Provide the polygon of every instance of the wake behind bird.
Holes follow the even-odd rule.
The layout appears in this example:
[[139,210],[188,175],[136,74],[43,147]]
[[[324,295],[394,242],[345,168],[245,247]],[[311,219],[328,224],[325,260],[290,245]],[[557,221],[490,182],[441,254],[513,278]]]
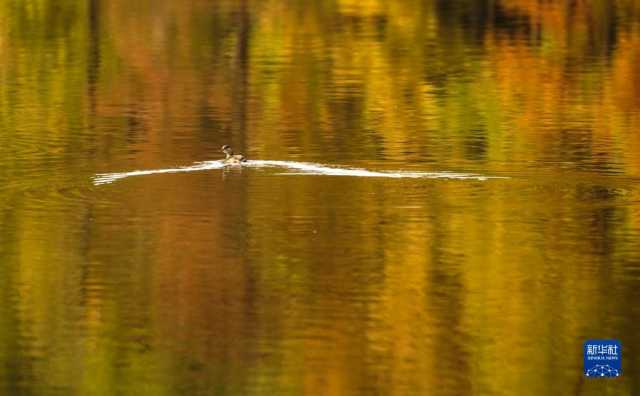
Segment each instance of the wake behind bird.
[[[359,168],[332,166],[314,163],[287,161],[257,160],[250,160],[242,163],[241,167],[258,168],[281,168],[285,171],[279,175],[310,175],[364,177],[385,178],[414,178],[437,179],[452,179],[485,181],[491,179],[503,179],[507,177],[492,176],[477,174],[445,171],[427,172],[397,170],[393,171],[377,171]],[[112,183],[117,180],[129,177],[168,173],[193,172],[226,168],[230,166],[218,160],[212,161],[199,162],[189,166],[162,169],[146,170],[138,170],[126,172],[96,174],[93,178],[94,185],[99,185]]]

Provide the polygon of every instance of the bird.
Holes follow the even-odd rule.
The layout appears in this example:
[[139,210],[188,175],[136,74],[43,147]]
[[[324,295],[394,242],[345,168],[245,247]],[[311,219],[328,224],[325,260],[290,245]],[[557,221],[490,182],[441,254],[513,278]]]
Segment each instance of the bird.
[[245,157],[244,156],[240,154],[236,154],[234,155],[232,150],[230,146],[228,145],[223,145],[221,149],[222,152],[226,154],[226,158],[221,161],[225,164],[232,165],[238,165],[242,163],[247,161]]

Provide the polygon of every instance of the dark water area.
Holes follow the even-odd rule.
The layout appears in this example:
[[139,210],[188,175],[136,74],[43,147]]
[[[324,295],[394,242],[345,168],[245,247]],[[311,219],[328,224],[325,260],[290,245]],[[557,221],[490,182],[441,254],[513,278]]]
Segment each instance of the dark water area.
[[[10,0],[0,3],[0,395],[631,395],[640,393],[640,4],[637,0],[587,1],[477,0],[192,1]],[[584,340],[611,337],[621,341],[623,376],[615,379],[586,379],[582,373]],[[220,167],[221,146],[227,143],[253,161],[242,167]],[[129,174],[140,169],[157,173]]]

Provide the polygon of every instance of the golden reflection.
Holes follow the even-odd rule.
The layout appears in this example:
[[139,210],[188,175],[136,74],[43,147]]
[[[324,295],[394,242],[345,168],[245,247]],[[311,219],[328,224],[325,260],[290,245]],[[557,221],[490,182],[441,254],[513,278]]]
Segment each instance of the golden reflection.
[[[580,381],[580,342],[593,334],[620,338],[630,351],[637,349],[637,242],[640,226],[636,180],[640,173],[640,3],[632,0],[556,2],[521,0],[479,2],[343,0],[306,3],[290,1],[37,1],[8,1],[0,5],[0,180],[0,229],[0,383],[9,393],[146,394],[599,394],[598,386]],[[272,170],[241,169],[132,178],[96,188],[88,182],[95,173],[178,166],[220,158],[219,145],[229,144],[254,159],[283,159],[401,170],[466,170],[512,177],[488,182],[386,180],[279,174]],[[631,393],[636,369],[630,357],[625,377],[609,386],[617,393]]]

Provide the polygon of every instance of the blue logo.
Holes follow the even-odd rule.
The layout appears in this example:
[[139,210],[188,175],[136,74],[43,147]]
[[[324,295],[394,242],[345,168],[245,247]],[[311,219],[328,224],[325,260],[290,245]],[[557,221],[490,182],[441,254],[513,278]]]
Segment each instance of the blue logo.
[[617,340],[587,340],[584,344],[584,375],[591,378],[612,377],[618,377],[622,374],[621,361],[621,343]]

